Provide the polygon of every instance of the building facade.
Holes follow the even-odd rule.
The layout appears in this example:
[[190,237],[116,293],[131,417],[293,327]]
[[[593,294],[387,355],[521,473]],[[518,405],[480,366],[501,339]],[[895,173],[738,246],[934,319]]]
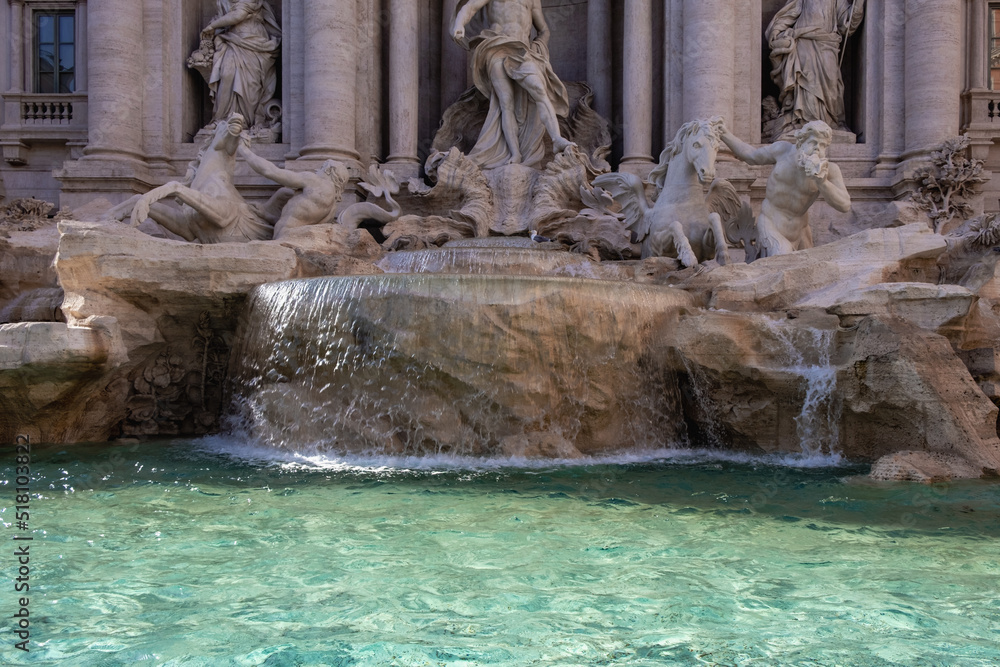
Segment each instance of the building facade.
[[[227,4],[226,0],[1,0],[0,21],[8,36],[0,48],[0,197],[37,197],[71,209],[100,196],[116,202],[181,176],[202,145],[199,133],[212,119],[212,101],[204,77],[186,63],[199,46],[202,31]],[[281,31],[276,99],[281,129],[255,149],[261,156],[292,169],[314,169],[323,159],[338,158],[359,172],[372,162],[389,163],[401,175],[418,175],[445,110],[471,85],[466,51],[451,40],[451,23],[458,0],[268,0]],[[586,81],[594,91],[594,107],[612,124],[612,166],[644,173],[683,122],[722,115],[736,135],[754,144],[763,141],[767,97],[779,94],[772,78],[765,28],[788,0],[542,0],[552,32],[551,55],[554,70],[563,81]],[[1000,170],[1000,89],[1000,4],[984,0],[880,0],[864,3],[864,19],[841,53],[849,137],[833,145],[830,156],[842,166],[855,202],[885,202],[905,195],[914,169],[940,142],[964,132],[971,137],[973,156],[985,159],[989,170]],[[723,162],[720,172],[757,200],[763,195],[761,174],[733,160]],[[240,169],[239,184],[249,197],[263,197],[275,187],[248,169]],[[1000,182],[986,185],[985,210],[1000,211]]]

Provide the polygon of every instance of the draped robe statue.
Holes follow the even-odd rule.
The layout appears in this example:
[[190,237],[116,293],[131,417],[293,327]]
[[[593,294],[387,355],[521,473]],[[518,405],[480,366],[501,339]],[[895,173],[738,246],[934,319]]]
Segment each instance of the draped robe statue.
[[819,120],[838,130],[848,130],[844,102],[844,84],[841,71],[844,43],[859,28],[864,16],[864,0],[790,0],[776,15],[767,29],[766,34],[771,50],[772,78],[780,89],[779,105],[781,117],[777,127],[772,127],[771,135],[775,138],[800,129],[809,122]]
[[251,128],[267,124],[267,105],[275,96],[277,84],[276,60],[280,49],[280,30],[271,7],[266,0],[218,0],[219,15],[202,32],[203,41],[214,40],[214,53],[207,81],[214,101],[213,124],[228,118],[234,113],[242,114]]

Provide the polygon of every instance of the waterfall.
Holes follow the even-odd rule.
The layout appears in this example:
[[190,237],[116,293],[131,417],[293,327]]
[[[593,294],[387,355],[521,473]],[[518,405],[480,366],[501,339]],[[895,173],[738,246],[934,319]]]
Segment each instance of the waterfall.
[[581,279],[464,275],[396,275],[306,279],[261,286],[249,297],[230,371],[234,426],[262,444],[294,450],[330,450],[353,453],[570,458],[597,453],[670,447],[684,438],[676,373],[666,366],[659,333],[676,325],[681,311],[692,306],[691,296],[673,288]]
[[835,331],[795,325],[794,321],[761,318],[767,325],[780,347],[780,352],[776,357],[786,371],[799,376],[805,384],[805,395],[801,411],[795,419],[797,434],[802,454],[809,459],[826,459],[839,463],[839,424],[842,406],[836,394],[836,381],[837,369],[831,362]]

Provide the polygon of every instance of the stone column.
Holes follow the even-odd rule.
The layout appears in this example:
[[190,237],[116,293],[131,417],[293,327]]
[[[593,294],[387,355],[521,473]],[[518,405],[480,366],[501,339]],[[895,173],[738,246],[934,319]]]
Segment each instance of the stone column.
[[304,72],[304,145],[300,152],[301,157],[319,160],[333,159],[355,162],[360,158],[356,148],[356,79],[358,50],[357,43],[357,3],[353,0],[303,0],[305,65]]
[[965,42],[962,27],[962,0],[906,0],[905,5],[905,148],[907,157],[924,151],[959,133],[960,101],[965,50],[960,46]]
[[24,92],[24,60],[23,7],[23,0],[15,0],[11,3],[10,12],[11,38],[10,49],[10,87],[8,92],[13,93]]
[[113,159],[132,158],[142,160],[142,114],[143,102],[142,83],[145,79],[143,51],[146,47],[143,38],[143,3],[136,0],[122,3],[118,0],[91,0],[89,4],[89,26],[90,32],[88,45],[89,89],[89,143],[84,153],[91,158]]
[[442,37],[441,88],[441,114],[457,101],[463,92],[468,88],[467,73],[468,68],[467,57],[467,52],[451,38],[458,0],[443,0],[442,7]]
[[727,0],[684,0],[684,77],[683,94],[684,122],[716,116],[723,116],[726,122],[732,124],[734,119],[734,77],[736,36],[735,32],[735,9]]
[[[75,16],[76,20],[76,48],[77,52],[76,61],[75,87],[77,93],[87,92],[88,80],[88,64],[86,55],[88,47],[88,7],[87,0],[78,0]],[[85,54],[82,58],[80,54]]]
[[420,167],[418,153],[419,131],[419,97],[420,57],[418,28],[419,24],[419,8],[417,0],[391,0],[391,10],[389,28],[389,81],[390,85],[389,104],[389,155],[387,161],[395,175],[403,180],[418,176]]
[[651,153],[652,147],[652,0],[625,0],[624,41],[624,153],[620,168],[624,171],[635,173],[645,176],[653,164]]
[[611,0],[588,0],[587,68],[587,81],[594,91],[595,100],[594,107],[597,112],[607,119],[611,119],[612,113],[613,94],[612,73],[612,23]]

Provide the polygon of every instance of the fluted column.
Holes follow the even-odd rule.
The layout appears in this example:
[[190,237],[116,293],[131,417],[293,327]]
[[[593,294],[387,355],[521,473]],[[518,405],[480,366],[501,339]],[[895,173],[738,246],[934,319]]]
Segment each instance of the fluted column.
[[684,0],[684,11],[684,122],[716,116],[723,116],[727,122],[732,123],[734,110],[735,26],[735,10],[727,0]]
[[450,106],[455,103],[464,91],[468,88],[467,75],[468,66],[467,59],[467,52],[451,38],[458,0],[443,0],[442,11],[441,110],[442,114]]
[[391,10],[389,28],[389,80],[390,84],[389,107],[389,156],[387,162],[392,165],[396,176],[405,179],[419,175],[418,143],[419,129],[418,121],[419,99],[420,54],[418,29],[419,25],[419,8],[417,0],[391,0]]
[[89,19],[88,63],[89,71],[89,143],[84,153],[89,157],[113,159],[130,158],[142,159],[142,82],[145,77],[143,51],[146,47],[143,38],[143,14],[142,3],[134,0],[127,2],[116,0],[89,0]]
[[10,85],[9,92],[14,93],[23,92],[24,64],[23,5],[22,0],[15,0],[11,3],[10,12],[11,31],[10,36]]
[[301,157],[321,159],[359,160],[355,134],[357,106],[356,80],[358,51],[357,38],[357,3],[353,0],[303,0],[305,45],[304,92],[304,145],[300,152]]
[[624,51],[624,153],[621,165],[622,170],[643,174],[653,162],[651,154],[652,146],[652,0],[625,0]]
[[611,0],[588,0],[587,68],[587,81],[594,91],[595,100],[594,107],[599,114],[608,119],[612,117],[612,27]]
[[907,154],[924,151],[958,134],[959,128],[963,62],[964,58],[962,22],[962,0],[907,0],[905,4],[905,141]]

